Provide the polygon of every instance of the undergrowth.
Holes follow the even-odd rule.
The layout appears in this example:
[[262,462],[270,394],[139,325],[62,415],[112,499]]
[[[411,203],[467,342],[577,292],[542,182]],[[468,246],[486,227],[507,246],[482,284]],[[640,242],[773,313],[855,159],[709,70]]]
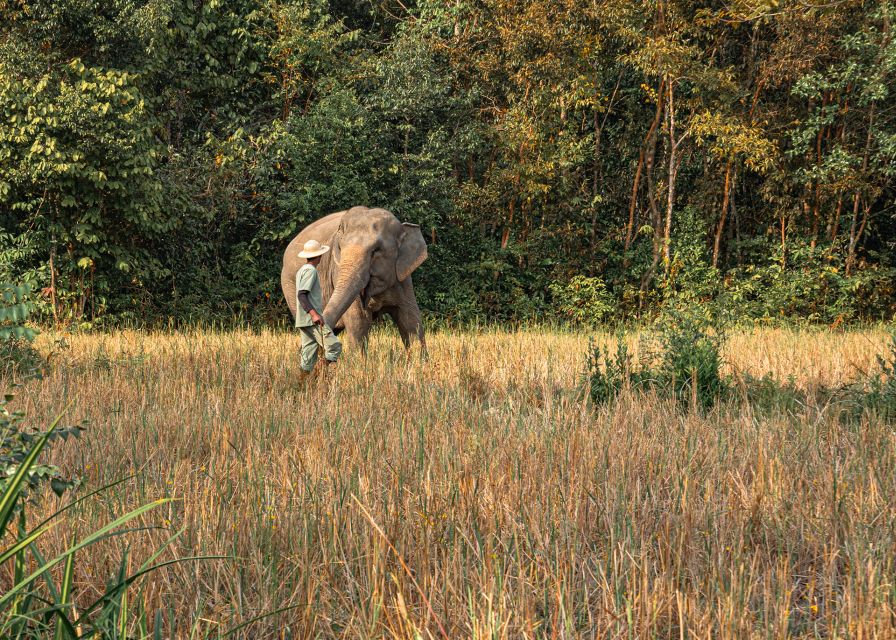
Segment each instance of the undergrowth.
[[748,402],[755,409],[766,411],[792,411],[810,404],[832,406],[844,417],[858,419],[868,412],[884,420],[896,420],[896,332],[892,335],[885,353],[876,356],[876,366],[851,383],[831,387],[817,386],[810,389],[800,388],[792,378],[780,380],[769,374],[757,377],[744,373],[736,375],[723,373],[725,332],[710,320],[694,314],[679,313],[662,318],[641,340],[639,356],[635,357],[622,335],[617,337],[615,352],[590,340],[587,358],[586,381],[589,398],[596,405],[604,405],[614,400],[624,388],[639,392],[652,390],[662,397],[673,398],[685,409],[708,409],[721,400]]
[[[46,430],[29,426],[24,411],[12,409],[14,394],[6,393],[0,400],[0,571],[4,575],[3,590],[0,594],[0,637],[12,640],[33,640],[51,638],[55,640],[98,639],[163,638],[163,610],[148,611],[138,578],[183,562],[223,559],[219,556],[194,556],[165,561],[158,560],[183,533],[182,529],[162,543],[134,570],[135,562],[126,547],[114,568],[102,593],[79,593],[75,580],[76,573],[84,573],[77,559],[85,559],[86,550],[100,542],[121,536],[131,536],[147,527],[128,528],[128,524],[139,521],[145,513],[172,501],[168,498],[153,501],[138,507],[83,536],[64,535],[68,545],[62,553],[48,552],[43,543],[47,533],[62,523],[64,514],[89,499],[105,493],[130,478],[115,481],[70,502],[34,524],[29,517],[30,508],[40,509],[48,498],[48,489],[60,499],[81,485],[80,479],[66,477],[58,466],[44,462],[45,452],[55,443],[78,437],[85,428],[84,423],[61,428],[58,417]],[[0,284],[0,371],[6,379],[12,374],[34,379],[38,377],[47,363],[30,343],[37,333],[25,325],[32,308],[27,299],[28,288]],[[239,626],[211,637],[228,637],[244,626]],[[89,604],[76,608],[75,603],[86,599]]]
[[619,335],[614,355],[606,348],[602,349],[593,342],[589,346],[587,377],[590,399],[596,404],[603,404],[615,398],[624,387],[639,390],[653,389],[663,396],[672,397],[685,406],[709,408],[730,389],[730,381],[722,376],[724,334],[714,320],[693,313],[673,312],[659,320],[642,340],[640,357],[634,359],[623,337]]

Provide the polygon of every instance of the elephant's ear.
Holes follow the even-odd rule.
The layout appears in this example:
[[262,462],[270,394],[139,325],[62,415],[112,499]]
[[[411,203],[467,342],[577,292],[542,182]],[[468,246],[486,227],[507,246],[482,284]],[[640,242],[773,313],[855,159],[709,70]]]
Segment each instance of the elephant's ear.
[[427,247],[419,225],[408,223],[403,223],[404,231],[400,244],[396,266],[397,277],[399,282],[405,281],[428,257]]
[[339,265],[341,261],[341,257],[340,242],[344,227],[344,221],[340,221],[340,223],[335,234],[331,237],[330,242],[331,246],[330,257],[336,265]]

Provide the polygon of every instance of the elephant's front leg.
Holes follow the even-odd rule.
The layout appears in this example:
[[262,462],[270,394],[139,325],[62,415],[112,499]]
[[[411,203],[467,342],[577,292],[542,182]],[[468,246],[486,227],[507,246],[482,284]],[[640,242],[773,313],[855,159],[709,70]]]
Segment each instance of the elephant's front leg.
[[351,305],[343,316],[342,321],[345,327],[345,332],[351,345],[359,347],[365,354],[367,350],[368,338],[373,319],[370,312],[362,308],[360,301],[356,300]]

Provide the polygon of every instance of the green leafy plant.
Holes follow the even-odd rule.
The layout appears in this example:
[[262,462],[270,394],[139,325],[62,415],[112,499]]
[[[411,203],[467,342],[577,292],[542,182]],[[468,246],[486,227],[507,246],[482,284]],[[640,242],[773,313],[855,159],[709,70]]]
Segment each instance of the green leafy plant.
[[608,349],[602,349],[591,341],[589,345],[586,374],[589,396],[594,404],[604,404],[614,399],[625,386],[639,390],[654,389],[662,395],[675,398],[685,406],[706,408],[713,405],[717,399],[725,394],[730,386],[721,374],[722,358],[721,351],[725,337],[710,320],[689,312],[670,312],[659,321],[643,341],[642,357],[635,361],[622,337],[618,339],[616,353],[612,355]]
[[847,390],[847,397],[851,405],[862,411],[868,410],[877,414],[882,418],[888,420],[896,419],[896,332],[890,336],[887,352],[883,355],[876,355],[877,369],[863,381],[850,386]]
[[575,275],[567,283],[555,282],[549,285],[549,289],[555,301],[557,310],[565,318],[574,324],[582,326],[593,326],[610,315],[613,310],[612,299],[602,279],[580,275]]
[[641,363],[635,361],[623,337],[618,336],[615,354],[608,348],[601,348],[593,339],[589,341],[586,376],[589,396],[592,402],[599,405],[604,404],[614,399],[625,386],[633,388],[645,388],[650,386],[655,373]]
[[721,352],[724,341],[724,335],[712,320],[690,311],[669,311],[658,324],[657,339],[661,348],[658,367],[658,378],[679,401],[709,408],[726,390],[728,385],[721,375],[722,357]]
[[631,372],[631,360],[626,346],[622,338],[618,341],[616,357],[611,356],[608,348],[602,348],[596,344],[592,337],[589,341],[586,375],[589,396],[592,402],[599,404],[603,404],[616,397]]
[[0,283],[0,340],[31,340],[36,334],[35,330],[26,326],[25,322],[33,309],[33,305],[26,299],[30,291],[29,285],[14,285],[6,283]]
[[38,332],[25,324],[34,309],[34,304],[29,300],[30,286],[0,283],[0,360],[5,374],[23,372],[29,375],[37,373],[42,365],[42,357],[31,345],[31,341]]
[[[85,427],[81,425],[44,431],[29,429],[24,425],[25,417],[24,412],[11,410],[10,403],[14,397],[7,393],[0,402],[0,488],[5,487],[28,457],[35,444],[45,438],[49,441],[66,440],[70,437],[78,437]],[[35,462],[29,470],[21,491],[21,498],[27,499],[37,495],[46,484],[60,498],[64,492],[77,486],[79,481],[64,478],[58,467]]]

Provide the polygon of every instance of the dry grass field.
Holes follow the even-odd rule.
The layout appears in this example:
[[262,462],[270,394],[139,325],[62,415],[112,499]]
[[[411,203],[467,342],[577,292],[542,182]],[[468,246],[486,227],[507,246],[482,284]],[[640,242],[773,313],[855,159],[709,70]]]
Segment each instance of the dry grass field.
[[885,332],[810,332],[759,330],[732,335],[724,353],[730,374],[771,374],[807,392],[779,410],[757,406],[743,392],[708,411],[689,411],[656,395],[625,392],[613,406],[590,408],[580,389],[588,340],[586,335],[530,332],[430,335],[428,361],[407,360],[395,335],[376,333],[367,359],[350,352],[328,385],[296,385],[298,337],[287,333],[112,334],[40,337],[36,345],[52,359],[49,374],[19,389],[16,405],[44,425],[68,405],[67,421],[90,420],[83,438],[53,447],[51,459],[92,488],[132,474],[133,478],[72,510],[48,536],[57,548],[134,507],[165,496],[174,500],[147,515],[140,530],[106,541],[78,558],[75,585],[82,603],[99,594],[127,549],[132,571],[182,528],[159,560],[214,553],[230,558],[177,564],[139,580],[131,591],[132,606],[163,610],[164,638],[206,637],[263,613],[289,608],[245,627],[235,635],[252,638],[893,638],[896,619],[896,434],[892,425],[870,413],[848,415],[813,390],[849,383],[871,370],[888,341]]

